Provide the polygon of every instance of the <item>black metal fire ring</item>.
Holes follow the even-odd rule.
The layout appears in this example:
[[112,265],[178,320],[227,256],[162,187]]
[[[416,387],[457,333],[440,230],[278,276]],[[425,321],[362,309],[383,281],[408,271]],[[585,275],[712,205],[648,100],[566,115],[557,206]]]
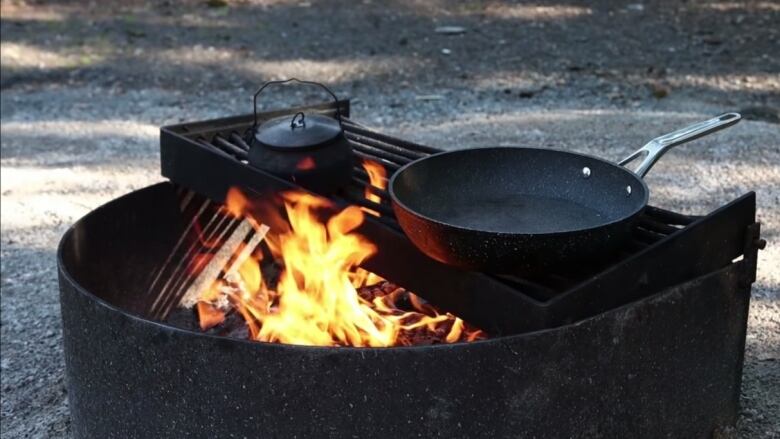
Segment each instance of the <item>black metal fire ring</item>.
[[221,437],[451,437],[708,437],[714,430],[736,421],[750,285],[741,287],[747,265],[740,262],[614,310],[559,328],[465,344],[402,348],[317,348],[260,343],[210,336],[155,323],[133,314],[133,307],[143,293],[139,276],[165,248],[164,239],[177,220],[164,206],[172,185],[163,183],[128,194],[91,212],[68,231],[60,243],[58,258],[69,401],[75,438]]

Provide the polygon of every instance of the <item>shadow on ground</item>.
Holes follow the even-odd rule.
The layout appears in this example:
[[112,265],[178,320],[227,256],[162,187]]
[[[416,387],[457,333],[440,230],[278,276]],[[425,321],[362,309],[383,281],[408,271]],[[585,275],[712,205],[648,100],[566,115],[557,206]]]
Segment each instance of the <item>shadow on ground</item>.
[[[680,2],[663,0],[629,4],[612,1],[585,6],[556,1],[505,4],[485,1],[449,2],[420,2],[395,0],[391,2],[324,2],[262,1],[240,2],[213,9],[198,1],[132,2],[84,7],[53,2],[35,9],[7,6],[3,8],[3,89],[58,84],[87,84],[121,88],[157,86],[195,92],[254,87],[265,80],[297,75],[322,80],[342,90],[356,91],[367,81],[387,92],[394,89],[463,88],[485,93],[508,91],[520,95],[543,93],[581,98],[584,92],[615,100],[632,100],[681,92],[733,104],[767,104],[778,98],[780,59],[777,55],[780,8],[770,2]],[[440,25],[462,25],[467,31],[456,36],[434,32]]]

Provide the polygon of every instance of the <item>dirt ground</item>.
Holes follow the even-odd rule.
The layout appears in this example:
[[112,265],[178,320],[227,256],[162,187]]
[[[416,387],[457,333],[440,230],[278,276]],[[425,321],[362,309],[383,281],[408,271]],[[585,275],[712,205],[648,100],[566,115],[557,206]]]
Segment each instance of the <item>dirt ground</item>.
[[[341,96],[353,98],[354,119],[389,132],[443,148],[520,144],[569,149],[619,159],[654,136],[724,111],[740,111],[747,119],[731,129],[678,149],[664,157],[648,178],[653,205],[702,214],[748,191],[756,191],[767,249],[760,253],[758,278],[753,289],[743,382],[741,419],[730,436],[742,438],[780,438],[780,111],[780,4],[775,1],[634,1],[500,3],[487,1],[243,1],[71,2],[2,1],[1,155],[2,181],[1,438],[68,437],[69,424],[61,347],[55,249],[64,230],[86,212],[121,194],[159,180],[158,127],[165,124],[250,112],[252,91],[263,81],[294,76],[326,82]],[[263,102],[264,108],[322,99],[312,92],[284,89]],[[440,26],[462,26],[464,31],[452,34],[435,31]]]

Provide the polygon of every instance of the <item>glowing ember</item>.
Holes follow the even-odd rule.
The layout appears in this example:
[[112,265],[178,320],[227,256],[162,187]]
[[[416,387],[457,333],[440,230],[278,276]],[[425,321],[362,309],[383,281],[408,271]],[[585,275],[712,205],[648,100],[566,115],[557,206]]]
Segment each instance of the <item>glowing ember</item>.
[[316,165],[314,161],[311,157],[306,157],[300,161],[296,166],[296,169],[305,171],[307,170],[311,170],[316,168]]
[[[332,346],[367,346],[378,347],[416,344],[416,340],[425,339],[448,343],[485,338],[484,333],[471,327],[453,315],[439,312],[416,296],[360,268],[360,264],[376,252],[375,246],[364,237],[353,232],[364,220],[361,208],[350,206],[323,222],[317,217],[323,207],[331,207],[329,200],[298,192],[289,192],[282,195],[289,223],[286,231],[273,235],[269,234],[266,242],[275,261],[283,267],[276,282],[264,278],[261,266],[262,252],[250,250],[251,256],[232,265],[241,265],[228,271],[198,297],[197,309],[201,328],[207,329],[223,322],[227,313],[238,312],[246,323],[251,338],[260,341],[305,345]],[[255,229],[263,222],[261,218],[252,218],[252,205],[240,191],[231,190],[228,196],[226,209],[232,216],[248,216]],[[246,254],[248,249],[244,247],[235,252]]]

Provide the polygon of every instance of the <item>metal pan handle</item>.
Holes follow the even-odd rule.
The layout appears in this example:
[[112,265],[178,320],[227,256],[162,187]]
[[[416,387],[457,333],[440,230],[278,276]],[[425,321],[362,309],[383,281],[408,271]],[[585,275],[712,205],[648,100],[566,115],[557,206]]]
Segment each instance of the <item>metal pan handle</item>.
[[652,167],[667,151],[674,147],[728,127],[737,123],[741,119],[741,115],[737,113],[726,113],[711,119],[696,123],[668,134],[655,138],[633,153],[626,158],[619,162],[619,165],[624,166],[637,159],[641,158],[641,163],[633,170],[637,175],[642,178],[647,174]]

